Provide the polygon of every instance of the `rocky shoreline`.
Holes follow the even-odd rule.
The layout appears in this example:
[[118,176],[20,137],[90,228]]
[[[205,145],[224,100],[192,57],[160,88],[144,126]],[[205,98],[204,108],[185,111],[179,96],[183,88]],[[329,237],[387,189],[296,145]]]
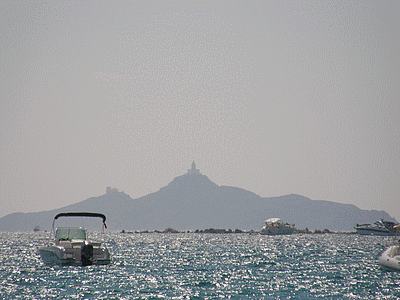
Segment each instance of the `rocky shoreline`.
[[[196,233],[217,234],[260,234],[260,231],[251,230],[249,231],[237,229],[233,230],[231,229],[225,230],[227,229],[220,229],[210,228],[202,230],[197,229],[193,231],[187,230],[189,231],[181,231],[171,228],[167,228],[162,231],[156,230],[152,231],[148,230],[140,231],[128,231],[122,230],[120,234],[135,234],[158,233],[162,233],[167,234],[171,233],[175,234],[180,233]],[[296,229],[293,234],[358,234],[355,232],[335,232],[328,229],[321,230],[317,229],[311,231],[307,228],[303,230]]]

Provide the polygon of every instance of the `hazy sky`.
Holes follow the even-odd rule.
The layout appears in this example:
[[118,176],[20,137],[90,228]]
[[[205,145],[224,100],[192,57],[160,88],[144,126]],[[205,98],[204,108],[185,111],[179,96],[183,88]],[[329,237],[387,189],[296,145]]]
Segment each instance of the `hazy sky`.
[[0,1],[0,8],[0,160],[1,191],[0,198],[0,217],[13,212],[34,212],[58,208],[104,194],[107,186],[115,187],[136,198],[158,190],[189,169],[192,162],[216,184],[243,188],[264,197],[279,196],[294,193],[314,199],[353,204],[362,209],[385,210],[400,222],[400,1],[97,1]]

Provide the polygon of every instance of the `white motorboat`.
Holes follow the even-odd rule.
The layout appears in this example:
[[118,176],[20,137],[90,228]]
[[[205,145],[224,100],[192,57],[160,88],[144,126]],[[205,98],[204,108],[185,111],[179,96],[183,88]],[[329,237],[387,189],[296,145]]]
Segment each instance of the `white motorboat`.
[[[54,228],[55,222],[59,217],[88,217],[103,218],[102,234],[104,238],[104,230],[106,227],[105,221],[106,219],[105,215],[98,213],[76,212],[75,212],[57,214],[54,218],[48,244],[39,248],[38,251],[44,263],[48,265],[76,265],[80,266],[109,264],[111,261],[111,257],[107,247],[100,242],[95,242],[87,240],[87,232],[85,228],[70,227]],[[54,237],[54,241],[50,243],[51,237]]]
[[284,223],[280,218],[271,218],[265,221],[265,225],[262,229],[260,233],[263,235],[289,235],[293,233],[295,229],[295,225],[293,224]]
[[395,223],[390,221],[385,221],[382,219],[372,224],[374,225],[368,224],[357,224],[355,228],[358,234],[363,235],[369,235],[388,236],[393,236],[394,234],[394,228]]
[[[400,271],[400,239],[398,242],[393,245],[392,245],[385,250],[381,255],[378,260],[380,265],[384,268],[389,270],[393,270]],[[396,238],[400,227],[400,223],[394,226],[394,227],[396,234],[395,233]]]

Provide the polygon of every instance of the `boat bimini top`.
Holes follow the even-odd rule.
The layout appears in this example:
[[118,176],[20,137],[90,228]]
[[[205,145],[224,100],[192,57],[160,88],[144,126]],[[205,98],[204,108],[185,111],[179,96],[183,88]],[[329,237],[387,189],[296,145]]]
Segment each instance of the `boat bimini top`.
[[102,218],[103,220],[103,225],[106,229],[107,227],[105,223],[106,219],[106,216],[103,214],[99,213],[81,212],[69,212],[67,213],[60,213],[55,216],[53,221],[53,225],[56,220],[61,217],[95,217]]
[[106,221],[106,216],[100,213],[82,212],[68,212],[64,213],[60,213],[55,216],[53,222],[52,227],[49,238],[49,243],[52,235],[57,239],[71,239],[86,240],[86,230],[82,228],[59,228],[56,233],[54,226],[56,220],[62,217],[85,217],[102,218],[103,222],[102,231],[103,236],[104,234],[104,229],[107,228],[105,221]]

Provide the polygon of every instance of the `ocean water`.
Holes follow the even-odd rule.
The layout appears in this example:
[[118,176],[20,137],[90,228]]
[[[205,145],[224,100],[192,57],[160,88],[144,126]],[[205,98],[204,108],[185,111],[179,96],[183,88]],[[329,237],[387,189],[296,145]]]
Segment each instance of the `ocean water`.
[[400,299],[400,273],[385,271],[378,266],[377,259],[381,252],[393,242],[393,238],[350,235],[296,235],[277,237],[243,234],[203,234],[197,233],[175,234],[123,234],[109,231],[104,238],[113,256],[113,264],[106,266],[72,267],[44,266],[36,250],[47,241],[48,234],[43,232],[35,233],[2,233],[0,235],[0,299],[7,299],[322,299]]

